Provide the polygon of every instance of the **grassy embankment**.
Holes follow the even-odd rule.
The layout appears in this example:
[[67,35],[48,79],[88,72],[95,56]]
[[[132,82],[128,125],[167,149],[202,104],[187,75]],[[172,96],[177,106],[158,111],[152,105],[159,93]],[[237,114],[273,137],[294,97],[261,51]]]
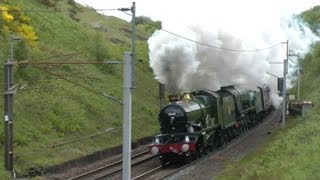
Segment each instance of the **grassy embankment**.
[[[235,163],[231,162],[227,162],[227,168],[217,179],[300,179],[320,179],[320,157],[319,153],[320,147],[320,70],[320,43],[316,43],[311,49],[312,49],[301,62],[303,73],[301,79],[301,100],[309,100],[315,103],[315,107],[310,110],[305,118],[299,117],[291,117],[287,120],[286,129],[273,133],[272,138],[261,148],[255,153]],[[320,26],[320,6],[305,12],[301,15],[306,22],[308,22],[314,33]],[[291,89],[293,93],[297,90]]]
[[[39,168],[56,164],[104,149],[118,145],[122,143],[122,106],[115,102],[100,95],[37,69],[29,65],[15,66],[14,72],[15,76],[15,84],[28,84],[22,89],[17,91],[14,97],[14,169],[18,174],[22,174],[32,167]],[[105,17],[93,11],[81,11],[82,7],[66,0],[55,1],[50,8],[43,4],[39,4],[40,0],[16,0],[14,1],[3,1],[0,5],[7,5],[18,8],[20,13],[29,19],[26,24],[32,28],[37,37],[37,41],[32,46],[26,39],[22,42],[15,42],[15,62],[29,60],[71,62],[94,62],[109,59],[123,61],[123,51],[130,51],[131,43],[131,34],[125,29],[131,29],[130,23],[114,17]],[[157,114],[158,106],[157,96],[158,85],[154,78],[148,64],[148,50],[145,38],[137,36],[136,88],[133,95],[133,104],[132,135],[134,139],[152,135],[158,132]],[[123,65],[56,65],[35,65],[41,69],[44,69],[72,81],[100,92],[122,99],[123,75]],[[9,34],[20,35],[14,28],[0,31],[0,53],[1,63],[9,57]],[[137,26],[137,33],[145,37],[150,37],[152,31],[143,24]],[[8,175],[4,169],[4,159],[3,150],[0,150],[0,178]],[[0,148],[4,148],[4,123],[0,123]],[[54,144],[76,139],[82,140],[52,148]],[[101,133],[110,128],[116,128],[112,131],[92,138],[87,137],[91,135]],[[12,18],[8,24],[13,26],[21,23]],[[0,26],[4,27],[4,20],[0,18]],[[0,104],[0,109],[3,109],[3,100]],[[4,78],[1,74],[0,79],[2,83]],[[13,16],[13,12],[8,11],[9,15]],[[0,73],[3,74],[3,68],[1,68]],[[0,116],[4,117],[2,110]],[[57,12],[47,12],[52,11],[57,10]]]

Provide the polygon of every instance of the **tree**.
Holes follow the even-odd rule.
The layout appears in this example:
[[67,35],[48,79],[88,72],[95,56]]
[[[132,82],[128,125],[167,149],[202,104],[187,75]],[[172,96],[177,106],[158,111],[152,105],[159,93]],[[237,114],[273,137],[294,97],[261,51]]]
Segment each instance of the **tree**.
[[307,22],[311,30],[315,33],[316,33],[320,34],[320,6],[316,6],[311,9],[303,12],[300,16],[303,20]]
[[160,21],[153,21],[150,17],[144,16],[138,16],[140,17],[136,17],[136,25],[140,25],[140,24],[145,26],[145,30],[150,33],[153,33],[155,30],[163,28],[162,27],[162,22]]

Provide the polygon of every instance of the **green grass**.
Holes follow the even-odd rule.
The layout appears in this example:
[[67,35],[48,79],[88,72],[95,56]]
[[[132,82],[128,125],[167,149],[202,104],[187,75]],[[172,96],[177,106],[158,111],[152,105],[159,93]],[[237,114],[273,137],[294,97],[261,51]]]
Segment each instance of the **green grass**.
[[[311,49],[311,50],[301,62],[301,66],[303,69],[303,73],[301,76],[301,99],[312,101],[315,105],[307,114],[306,118],[298,117],[290,117],[287,121],[285,130],[278,130],[266,144],[254,153],[237,162],[230,162],[226,163],[227,168],[221,173],[217,179],[291,179],[320,179],[320,157],[319,153],[320,145],[320,107],[318,102],[320,102],[320,44],[316,43]],[[315,17],[309,17],[312,15],[320,15],[319,12],[306,13],[308,19],[319,18],[319,16]],[[295,87],[289,91],[294,94],[298,92]],[[309,11],[318,11],[319,8],[312,8],[314,9]],[[313,23],[312,27],[317,27],[317,25]]]
[[[15,66],[14,72],[15,76],[15,84],[28,84],[25,88],[17,92],[14,96],[14,168],[18,175],[24,175],[30,167],[40,168],[57,164],[107,148],[116,146],[122,143],[122,106],[100,95],[54,76],[50,75],[31,66]],[[127,22],[114,17],[105,17],[93,11],[85,11],[75,14],[81,21],[75,21],[65,12],[23,12],[29,19],[39,39],[38,46],[33,48],[27,46],[27,54],[19,54],[27,60],[74,62],[94,62],[109,59],[123,61],[123,51],[130,51],[131,45],[130,36],[122,30],[124,27],[130,29],[131,25]],[[133,93],[132,132],[133,140],[153,135],[159,130],[157,115],[158,106],[157,95],[158,84],[154,79],[148,64],[148,50],[146,40],[137,39],[137,46],[136,81],[136,88]],[[123,65],[65,65],[55,66],[37,65],[40,67],[74,82],[98,91],[115,97],[121,101],[123,90]],[[49,10],[46,6],[40,5],[34,0],[27,1],[19,0],[15,1],[9,1],[11,6],[18,6],[22,10],[31,10],[38,11]],[[2,62],[8,58],[9,52],[9,35],[0,33],[0,57]],[[85,138],[80,141],[52,148],[54,144],[84,137],[104,131],[109,128],[117,128],[113,131],[93,138]],[[56,9],[65,10],[73,7],[64,0],[60,0],[57,5]],[[3,123],[0,123],[0,146],[3,150],[4,131]],[[152,35],[144,30],[143,25],[139,25],[138,33],[146,37]],[[97,30],[92,27],[97,23],[106,28],[107,31]],[[6,173],[1,163],[0,176],[5,177]],[[0,162],[4,162],[3,151],[0,151]],[[72,53],[77,53],[72,56],[60,56]],[[3,109],[3,99],[1,99],[0,109]],[[35,80],[29,81],[33,76],[39,77]],[[14,49],[19,49],[16,41]],[[113,43],[112,38],[120,41]],[[0,81],[4,82],[1,74]],[[3,68],[1,68],[0,73],[3,74]],[[0,116],[3,117],[3,111],[1,111]],[[50,59],[44,59],[48,57],[55,57]]]
[[[14,168],[18,175],[23,175],[31,168],[41,168],[64,162],[100,150],[122,144],[122,107],[118,104],[97,94],[48,74],[38,75],[43,72],[31,66],[14,66],[15,84],[28,84],[25,88],[17,92],[14,97]],[[130,29],[130,23],[114,17],[105,17],[93,11],[78,12],[75,16],[79,21],[73,20],[67,12],[25,12],[39,39],[37,47],[18,48],[19,42],[15,43],[15,50],[25,50],[17,54],[25,60],[60,61],[66,62],[99,61],[107,59],[118,60],[122,61],[124,51],[130,51],[130,34],[123,29]],[[317,171],[319,158],[315,154],[320,141],[318,137],[319,125],[317,120],[320,107],[316,104],[314,112],[309,114],[310,120],[292,120],[285,132],[279,132],[274,135],[272,142],[254,155],[240,162],[240,166],[232,165],[222,177],[234,179],[234,177],[268,179],[272,178],[297,179],[303,179],[308,176],[318,178]],[[134,140],[155,134],[159,129],[157,118],[158,104],[158,84],[154,79],[148,63],[148,53],[147,44],[144,39],[137,38],[136,87],[133,96],[132,136]],[[123,65],[70,65],[52,66],[38,65],[42,68],[46,68],[53,73],[100,92],[122,99],[123,77]],[[314,49],[307,57],[303,65],[305,72],[303,76],[301,93],[302,99],[309,99],[315,102],[319,102],[320,67],[319,63],[320,51],[316,45]],[[9,1],[10,5],[17,6],[22,10],[33,10],[38,11],[49,10],[46,6],[40,5],[34,0]],[[9,57],[9,35],[0,31],[0,53],[1,63]],[[72,6],[65,0],[60,0],[55,8],[59,10],[65,10],[71,8],[81,8]],[[151,35],[144,25],[139,25],[136,32],[147,38]],[[109,128],[117,128],[113,131],[93,138],[82,138],[101,132]],[[3,150],[4,129],[3,123],[0,123],[0,145]],[[0,164],[0,177],[10,179],[9,173],[4,170],[4,166]],[[53,148],[55,144],[80,138],[82,140]],[[0,151],[0,162],[4,162],[3,151]],[[75,56],[60,56],[76,52]],[[99,24],[102,29],[98,30],[93,27]],[[33,76],[39,76],[36,80],[30,81]],[[3,98],[0,104],[0,109],[3,109]],[[0,73],[3,74],[3,68],[0,68]],[[1,74],[0,81],[4,82]],[[1,110],[0,117],[4,116]],[[44,59],[48,57],[56,57],[49,59]],[[288,139],[280,139],[284,136]]]
[[285,130],[280,130],[274,134],[271,141],[258,151],[251,155],[236,163],[227,163],[227,168],[217,179],[320,179],[320,172],[319,174],[320,163],[319,165],[320,157],[318,153],[320,145],[320,124],[319,120],[320,116],[311,111],[306,119],[298,118],[289,120]]
[[305,73],[302,78],[301,94],[303,100],[312,100],[316,105],[307,113],[307,117],[290,117],[287,121],[285,130],[278,130],[267,143],[256,152],[246,157],[238,162],[228,162],[226,170],[219,175],[218,179],[300,179],[320,179],[320,170],[320,157],[319,153],[320,143],[320,111],[318,103],[319,101],[319,76],[317,71],[311,71],[314,67],[310,66],[311,60],[304,65]]
[[[320,107],[318,102],[320,102],[320,43],[315,43],[310,51],[300,63],[303,70],[301,77],[301,99],[312,101],[315,105],[307,114],[306,118],[298,117],[290,117],[287,121],[285,130],[279,130],[275,133],[273,133],[272,138],[262,147],[254,153],[237,162],[227,162],[226,164],[227,168],[219,175],[217,179],[274,179],[295,179],[299,180],[310,179],[320,179],[320,157],[319,153],[320,145]],[[309,27],[314,28],[319,26],[316,21],[309,21],[312,19],[319,19],[320,15],[319,6],[306,12],[301,15],[307,22],[312,23]],[[290,90],[290,93],[297,94],[297,88],[295,87]],[[311,29],[315,32],[316,32],[316,29]]]

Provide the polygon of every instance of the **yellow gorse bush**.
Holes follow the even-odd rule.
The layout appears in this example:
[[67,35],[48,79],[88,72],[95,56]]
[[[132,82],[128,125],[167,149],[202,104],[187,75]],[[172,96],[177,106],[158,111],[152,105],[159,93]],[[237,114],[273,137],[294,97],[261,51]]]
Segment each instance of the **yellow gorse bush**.
[[37,46],[37,40],[38,38],[32,26],[29,25],[29,18],[23,15],[18,7],[10,6],[6,4],[0,4],[0,17],[3,23],[0,26],[4,33],[11,34],[9,33],[14,33],[22,37],[27,43],[33,47]]
[[21,35],[22,37],[23,35],[23,38],[28,40],[28,41],[31,45],[32,46],[36,46],[37,38],[37,36],[33,30],[33,27],[29,26],[25,24],[20,25],[22,26],[17,27],[17,33]]
[[2,6],[4,5],[0,6],[0,9],[2,13],[2,19],[3,19],[5,23],[9,23],[14,20],[13,16],[8,13],[8,7],[6,6]]

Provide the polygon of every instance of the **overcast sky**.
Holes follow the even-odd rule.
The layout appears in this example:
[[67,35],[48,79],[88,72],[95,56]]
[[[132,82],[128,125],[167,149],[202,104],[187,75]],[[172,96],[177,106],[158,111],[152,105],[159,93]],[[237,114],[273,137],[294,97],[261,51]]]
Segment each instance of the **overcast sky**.
[[[320,4],[320,0],[195,0],[136,0],[136,16],[149,16],[154,20],[160,20],[164,29],[194,40],[198,40],[199,42],[238,50],[249,49],[261,49],[290,40],[289,49],[302,54],[308,51],[309,45],[313,42],[319,40],[303,23],[292,16]],[[204,45],[199,48],[195,43],[184,40],[162,31],[158,31],[148,40],[150,51],[150,60],[152,68],[157,70],[161,70],[161,63],[172,62],[171,59],[175,59],[179,62],[177,57],[169,57],[181,53],[185,65],[191,65],[183,69],[190,69],[192,72],[188,74],[193,76],[197,69],[197,65],[208,67],[219,67],[216,62],[223,64],[222,72],[219,73],[219,68],[215,69],[217,80],[221,80],[231,74],[239,75],[240,79],[249,81],[246,84],[252,84],[264,77],[266,72],[277,75],[278,77],[282,76],[282,66],[266,64],[266,60],[275,61],[282,61],[286,54],[284,45],[282,45],[269,51],[260,51],[256,53],[243,53],[235,56],[231,53],[216,53]],[[81,4],[90,6],[96,9],[107,9],[130,8],[132,5],[132,1],[126,0],[74,0]],[[99,11],[106,15],[112,15],[130,21],[131,17],[119,11]],[[165,72],[164,75],[159,72],[155,71],[156,77],[159,81],[164,83],[168,82],[165,76],[169,73]],[[231,64],[235,66],[229,72],[227,67]],[[202,61],[210,58],[209,64]],[[187,85],[183,88],[195,88]],[[224,82],[234,84],[226,79]],[[196,59],[200,55],[205,58]],[[180,76],[174,73],[174,77],[180,77]],[[186,72],[177,70],[173,72]],[[201,79],[196,75],[197,80]],[[187,76],[189,79],[194,77]],[[163,67],[167,67],[164,63]],[[181,77],[185,77],[182,73]]]
[[[142,16],[140,15],[148,16],[155,20],[162,20],[165,24],[173,22],[174,23],[177,19],[185,21],[195,21],[192,17],[199,19],[199,17],[206,20],[209,19],[222,19],[226,20],[252,17],[250,18],[260,18],[266,16],[273,16],[290,12],[298,13],[315,5],[320,4],[320,0],[237,0],[239,1],[231,0],[188,0],[190,1],[182,0],[135,0],[136,4],[136,12],[137,16]],[[131,7],[133,1],[127,0],[74,0],[77,2],[84,5],[88,5],[97,9],[103,9],[127,7]],[[107,15],[113,15],[127,20],[131,18],[121,12],[113,11],[104,11],[103,13]]]
[[[272,33],[273,31],[277,31],[283,19],[292,14],[299,14],[301,11],[309,9],[314,6],[320,4],[320,0],[195,0],[140,0],[136,0],[136,16],[146,16],[150,17],[154,20],[158,20],[162,21],[162,27],[167,30],[177,33],[186,34],[185,29],[191,26],[200,26],[210,32],[220,29],[226,30],[230,33],[243,39],[251,39],[253,34],[264,32]],[[115,9],[125,7],[130,8],[132,5],[132,1],[128,0],[74,0],[81,4],[90,6],[96,9]],[[104,14],[116,16],[130,21],[132,17],[116,10],[110,11],[99,11]]]
[[[154,20],[158,20],[162,21],[163,28],[170,31],[180,34],[187,34],[186,29],[191,26],[196,27],[200,27],[209,32],[217,32],[217,30],[224,30],[239,38],[249,40],[263,33],[272,34],[273,38],[270,38],[270,44],[274,44],[274,42],[285,41],[287,38],[279,34],[279,29],[284,20],[282,19],[292,19],[287,16],[294,14],[298,14],[302,11],[309,9],[314,6],[320,4],[320,0],[195,0],[136,0],[136,16],[146,16],[150,17]],[[132,6],[132,1],[128,0],[74,0],[81,4],[90,6],[96,9],[115,9],[124,7],[128,8]],[[124,13],[117,11],[106,11],[100,12],[106,15],[113,15],[130,21],[131,17]]]

